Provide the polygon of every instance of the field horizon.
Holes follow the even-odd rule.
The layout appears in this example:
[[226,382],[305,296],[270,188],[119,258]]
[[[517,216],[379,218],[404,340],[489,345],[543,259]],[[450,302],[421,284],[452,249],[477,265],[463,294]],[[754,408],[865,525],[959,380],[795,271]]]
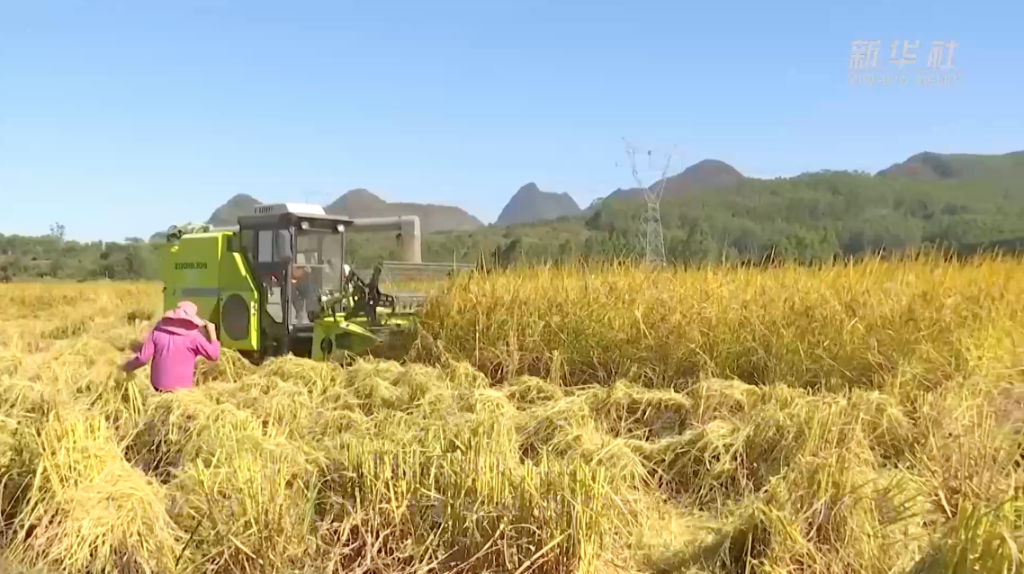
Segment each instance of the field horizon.
[[405,364],[366,358],[346,367],[285,356],[254,366],[228,350],[217,363],[198,361],[196,390],[159,396],[148,385],[148,368],[127,376],[116,369],[159,314],[160,286],[154,283],[0,284],[0,568],[13,573],[461,573],[560,574],[1017,572],[1024,535],[1020,431],[1024,418],[1024,261],[990,257],[961,261],[913,257],[816,266],[722,267],[655,271],[628,266],[517,269],[462,276],[438,287],[424,311],[422,336]]

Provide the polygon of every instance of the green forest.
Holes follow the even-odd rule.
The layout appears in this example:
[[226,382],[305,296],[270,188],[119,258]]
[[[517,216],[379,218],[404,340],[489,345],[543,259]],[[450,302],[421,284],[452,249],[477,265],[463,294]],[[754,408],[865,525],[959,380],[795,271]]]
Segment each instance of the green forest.
[[[813,263],[837,257],[937,246],[964,255],[995,249],[1014,252],[1024,245],[1024,183],[1016,174],[964,179],[929,180],[873,176],[863,173],[826,171],[770,180],[746,179],[734,187],[698,190],[662,201],[661,213],[667,259],[680,265],[710,261],[759,262],[767,259]],[[643,201],[610,198],[588,217],[570,217],[526,225],[431,233],[423,238],[423,261],[476,263],[484,256],[501,264],[568,261],[641,256]],[[45,237],[0,236],[0,281],[35,280],[46,278],[70,280],[155,278],[160,241],[129,238],[121,242],[81,242],[66,240],[64,229],[58,222]],[[349,236],[349,256],[357,268],[364,268],[379,260],[396,258],[394,237]]]

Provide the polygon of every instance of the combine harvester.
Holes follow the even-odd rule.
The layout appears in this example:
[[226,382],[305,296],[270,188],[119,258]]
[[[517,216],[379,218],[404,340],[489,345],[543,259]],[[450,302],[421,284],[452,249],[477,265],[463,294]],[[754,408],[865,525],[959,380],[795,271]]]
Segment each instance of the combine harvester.
[[[166,311],[185,299],[195,303],[202,318],[215,324],[222,347],[234,349],[254,363],[286,354],[328,361],[337,351],[360,355],[386,348],[403,355],[415,336],[416,320],[427,295],[419,292],[383,293],[379,286],[381,276],[414,279],[451,275],[460,270],[473,269],[472,265],[422,262],[419,217],[407,216],[362,219],[328,215],[320,205],[285,203],[255,206],[253,214],[239,216],[237,226],[217,229],[207,225],[173,226],[169,231],[159,267],[164,288],[163,306]],[[377,265],[366,282],[346,262],[346,236],[349,232],[397,232],[402,261],[385,261]]]

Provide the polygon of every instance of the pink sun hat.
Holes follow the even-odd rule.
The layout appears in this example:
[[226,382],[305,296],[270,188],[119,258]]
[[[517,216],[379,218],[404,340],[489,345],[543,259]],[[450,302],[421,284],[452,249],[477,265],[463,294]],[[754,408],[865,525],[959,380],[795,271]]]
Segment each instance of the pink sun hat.
[[188,323],[196,327],[203,327],[207,322],[198,316],[198,309],[196,305],[190,301],[180,301],[176,307],[168,311],[162,316],[162,320],[166,320],[170,322],[179,324]]

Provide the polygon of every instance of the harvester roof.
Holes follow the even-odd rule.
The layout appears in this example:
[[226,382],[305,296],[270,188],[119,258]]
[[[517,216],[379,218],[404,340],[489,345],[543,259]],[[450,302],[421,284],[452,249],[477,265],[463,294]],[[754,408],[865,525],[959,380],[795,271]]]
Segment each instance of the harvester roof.
[[278,225],[285,226],[294,225],[304,220],[313,220],[328,221],[347,226],[354,222],[351,218],[327,214],[322,206],[313,204],[293,203],[279,203],[275,204],[264,204],[255,206],[252,214],[240,215],[238,219],[240,225],[246,226],[259,225]]

